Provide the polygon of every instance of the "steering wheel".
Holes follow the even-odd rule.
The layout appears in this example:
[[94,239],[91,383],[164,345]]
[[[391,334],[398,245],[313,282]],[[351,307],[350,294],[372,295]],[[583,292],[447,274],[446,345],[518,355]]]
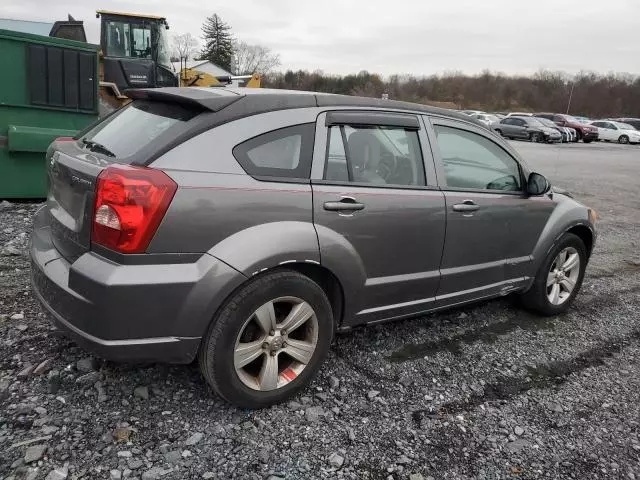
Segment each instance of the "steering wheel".
[[378,175],[386,181],[394,174],[397,168],[397,159],[392,153],[388,152],[383,152],[380,156],[380,160],[377,167],[376,172]]

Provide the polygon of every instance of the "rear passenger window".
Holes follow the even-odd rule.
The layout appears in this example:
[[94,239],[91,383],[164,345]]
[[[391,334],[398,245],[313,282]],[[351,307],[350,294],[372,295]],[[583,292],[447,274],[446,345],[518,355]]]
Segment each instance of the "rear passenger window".
[[417,131],[402,128],[377,126],[371,127],[354,127],[345,125],[330,127],[324,179],[329,181],[367,183],[382,185],[421,186],[425,185],[424,166]]
[[246,141],[236,146],[233,150],[233,155],[248,174],[255,176],[266,176],[308,179],[310,174],[315,128],[315,124],[309,123],[284,128],[266,133]]

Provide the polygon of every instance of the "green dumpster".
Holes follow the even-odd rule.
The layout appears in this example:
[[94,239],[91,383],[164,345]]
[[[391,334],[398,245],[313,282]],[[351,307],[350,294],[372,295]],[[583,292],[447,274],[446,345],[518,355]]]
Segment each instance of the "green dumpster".
[[3,69],[0,79],[0,198],[46,198],[46,177],[45,154],[48,146],[57,137],[74,135],[80,130],[98,119],[98,46],[86,43],[8,30],[0,30],[0,59]]

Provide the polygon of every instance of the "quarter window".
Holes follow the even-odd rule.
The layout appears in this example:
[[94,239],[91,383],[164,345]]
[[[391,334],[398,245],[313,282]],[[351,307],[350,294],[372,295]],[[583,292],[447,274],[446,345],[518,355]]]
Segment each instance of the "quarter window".
[[310,174],[314,137],[315,125],[310,123],[292,126],[269,132],[253,138],[236,146],[233,150],[233,154],[246,172],[251,175],[260,176],[287,177],[291,178],[308,179]]
[[377,126],[367,127],[343,126],[330,126],[324,179],[329,181],[367,183],[382,185],[421,186],[425,185],[424,168],[417,131],[402,128]]
[[466,189],[510,191],[522,191],[520,171],[517,161],[498,145],[481,135],[464,130],[437,125],[435,127],[438,144],[444,166],[445,174],[448,187]]

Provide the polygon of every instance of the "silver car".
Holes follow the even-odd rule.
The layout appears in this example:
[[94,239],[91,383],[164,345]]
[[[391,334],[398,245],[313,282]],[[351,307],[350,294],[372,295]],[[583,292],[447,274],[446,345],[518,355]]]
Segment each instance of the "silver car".
[[566,312],[578,292],[596,239],[595,212],[550,187],[544,176],[531,171],[513,148],[469,116],[415,104],[327,94],[256,89],[166,88],[133,91],[134,102],[73,139],[54,141],[47,154],[49,191],[46,205],[36,213],[31,248],[33,290],[55,323],[85,348],[109,359],[188,363],[197,358],[205,380],[224,399],[239,406],[257,408],[283,401],[302,389],[318,370],[337,331],[347,331],[356,326],[404,318],[514,293],[520,295],[525,306],[547,316]]

